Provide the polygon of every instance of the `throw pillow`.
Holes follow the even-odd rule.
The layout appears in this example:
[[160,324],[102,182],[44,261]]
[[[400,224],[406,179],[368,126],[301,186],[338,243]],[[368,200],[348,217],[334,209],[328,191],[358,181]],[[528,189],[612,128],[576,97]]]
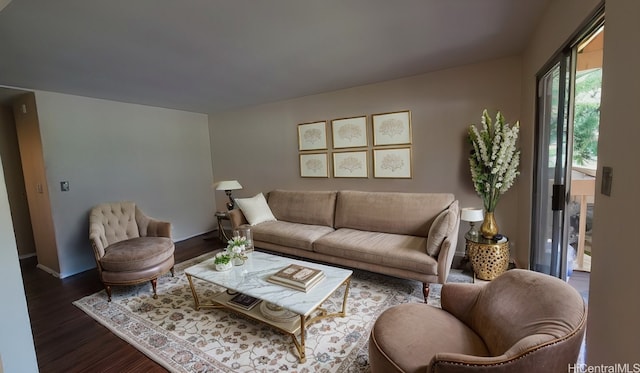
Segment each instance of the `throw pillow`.
[[267,221],[277,221],[270,209],[263,194],[260,193],[255,196],[250,198],[237,198],[234,200],[251,226]]
[[436,257],[439,253],[442,243],[446,238],[449,231],[453,224],[455,224],[456,218],[454,208],[458,206],[451,206],[443,211],[436,217],[429,230],[426,246],[426,251],[428,255]]

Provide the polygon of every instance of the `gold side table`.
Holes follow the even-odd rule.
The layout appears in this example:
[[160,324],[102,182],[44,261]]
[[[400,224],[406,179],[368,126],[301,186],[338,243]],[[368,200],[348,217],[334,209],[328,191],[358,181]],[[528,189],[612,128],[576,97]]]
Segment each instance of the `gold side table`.
[[473,270],[477,277],[482,280],[493,280],[507,270],[509,265],[509,242],[507,236],[498,241],[486,239],[483,237],[479,236],[477,237],[466,237],[466,246],[468,255],[472,265]]

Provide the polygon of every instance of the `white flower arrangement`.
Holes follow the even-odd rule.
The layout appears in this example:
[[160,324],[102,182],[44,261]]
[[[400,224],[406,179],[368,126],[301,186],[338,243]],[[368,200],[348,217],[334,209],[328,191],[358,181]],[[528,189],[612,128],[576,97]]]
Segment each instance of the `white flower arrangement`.
[[219,265],[217,264],[224,265],[230,263],[232,258],[227,251],[223,251],[221,252],[220,252],[215,255],[214,264]]
[[247,258],[245,253],[246,247],[248,243],[246,237],[242,236],[235,236],[229,240],[226,250],[232,258],[236,258],[246,260]]
[[216,265],[220,264],[225,265],[236,259],[246,260],[247,258],[245,251],[247,243],[246,237],[234,237],[228,241],[228,244],[224,251],[217,253],[214,258],[214,262]]
[[483,201],[485,212],[493,212],[501,195],[512,186],[515,179],[519,174],[518,168],[520,159],[520,150],[516,149],[516,143],[519,131],[519,122],[512,126],[505,122],[502,114],[498,111],[494,123],[485,108],[482,115],[482,130],[478,130],[474,124],[469,127],[469,139],[474,147],[469,158],[472,180],[476,191]]

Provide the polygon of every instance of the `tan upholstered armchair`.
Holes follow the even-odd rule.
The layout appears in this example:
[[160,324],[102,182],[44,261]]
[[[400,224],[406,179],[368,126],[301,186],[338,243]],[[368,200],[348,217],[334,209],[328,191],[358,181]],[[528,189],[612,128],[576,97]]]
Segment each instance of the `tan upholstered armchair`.
[[152,283],[154,298],[158,298],[156,291],[158,277],[168,272],[174,273],[174,245],[171,235],[171,224],[148,217],[132,202],[117,202],[98,205],[91,210],[89,236],[94,252],[99,276],[105,287],[110,302],[111,300],[111,285],[131,285],[148,281]]
[[486,285],[448,283],[443,285],[441,297],[442,309],[423,304],[403,304],[384,311],[376,321],[370,336],[369,347],[369,358],[372,373],[406,372],[566,372],[568,366],[576,363],[585,331],[587,312],[585,303],[579,293],[564,281],[544,274],[525,270],[511,270]]

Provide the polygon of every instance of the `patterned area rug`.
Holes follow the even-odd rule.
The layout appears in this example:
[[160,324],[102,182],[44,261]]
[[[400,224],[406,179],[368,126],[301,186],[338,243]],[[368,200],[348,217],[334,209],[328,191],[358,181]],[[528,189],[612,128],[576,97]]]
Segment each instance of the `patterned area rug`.
[[[176,277],[164,276],[158,280],[158,299],[152,299],[149,284],[129,287],[114,287],[112,302],[108,302],[104,290],[74,302],[74,304],[114,333],[172,372],[274,372],[278,371],[301,372],[368,372],[368,336],[373,323],[381,312],[397,303],[422,302],[421,283],[355,270],[351,283],[346,317],[325,319],[308,326],[306,336],[306,362],[300,364],[296,349],[290,337],[270,327],[225,310],[194,310],[191,289],[182,270],[214,254],[205,255],[176,265]],[[340,309],[343,295],[342,288],[323,304],[330,311]],[[222,289],[195,279],[199,294],[204,297]],[[440,285],[432,285],[428,304],[439,306]],[[472,282],[471,277],[453,269],[449,282]]]

